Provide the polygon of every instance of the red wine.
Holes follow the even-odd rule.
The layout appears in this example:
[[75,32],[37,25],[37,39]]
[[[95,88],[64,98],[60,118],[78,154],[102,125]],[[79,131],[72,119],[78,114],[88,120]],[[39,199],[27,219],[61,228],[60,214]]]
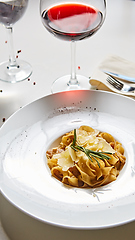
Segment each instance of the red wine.
[[77,3],[62,3],[64,4],[59,4],[52,7],[44,11],[43,12],[41,16],[42,16],[42,20],[44,25],[47,29],[48,31],[52,33],[57,37],[66,40],[73,40],[78,41],[76,40],[81,40],[92,35],[93,34],[100,28],[103,21],[103,17],[102,13],[95,8],[91,6],[83,4]]
[[7,3],[0,2],[0,23],[4,24],[6,26],[12,25],[13,24],[19,20],[22,16],[26,9],[28,0],[26,0],[25,3],[20,6],[21,5],[15,5],[15,1],[11,1]]

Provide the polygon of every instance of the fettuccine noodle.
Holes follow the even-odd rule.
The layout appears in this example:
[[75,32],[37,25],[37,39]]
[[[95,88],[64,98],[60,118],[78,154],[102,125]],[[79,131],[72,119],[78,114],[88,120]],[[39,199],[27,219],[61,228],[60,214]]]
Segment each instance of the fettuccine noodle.
[[88,126],[82,126],[76,130],[76,145],[78,145],[82,148],[88,149],[100,153],[104,152],[108,159],[102,159],[99,157],[94,158],[94,157],[89,158],[85,153],[79,150],[76,150],[72,148],[74,137],[74,130],[62,136],[60,144],[55,148],[50,149],[46,152],[47,160],[48,165],[51,171],[52,176],[56,178],[64,184],[76,187],[84,188],[87,187],[93,188],[105,185],[115,180],[118,176],[125,163],[126,159],[124,155],[124,149],[121,143],[114,139],[114,137],[110,134],[105,132],[101,132]]

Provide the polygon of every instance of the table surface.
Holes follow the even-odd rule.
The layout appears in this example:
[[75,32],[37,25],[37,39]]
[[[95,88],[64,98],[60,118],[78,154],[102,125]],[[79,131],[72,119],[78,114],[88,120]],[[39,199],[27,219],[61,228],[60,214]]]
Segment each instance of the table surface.
[[[17,110],[23,106],[35,100],[51,93],[50,89],[53,81],[59,77],[70,73],[70,42],[62,41],[54,37],[49,33],[45,29],[41,22],[39,11],[39,0],[29,0],[29,4],[26,12],[22,19],[19,20],[14,26],[14,50],[18,58],[25,60],[32,65],[33,72],[29,81],[27,80],[14,84],[12,84],[0,81],[0,107],[0,126],[2,126],[4,119],[6,119]],[[106,19],[101,29],[92,37],[77,43],[76,54],[76,65],[77,73],[90,77],[100,62],[108,55],[117,55],[135,63],[135,1],[127,0],[107,0],[107,14]],[[0,26],[0,62],[6,61],[8,58],[8,48],[6,30],[3,26]],[[9,239],[0,224],[0,239],[5,240]],[[22,51],[18,55],[17,53],[18,49]],[[127,237],[123,238],[127,240]],[[4,206],[6,207],[6,202]]]

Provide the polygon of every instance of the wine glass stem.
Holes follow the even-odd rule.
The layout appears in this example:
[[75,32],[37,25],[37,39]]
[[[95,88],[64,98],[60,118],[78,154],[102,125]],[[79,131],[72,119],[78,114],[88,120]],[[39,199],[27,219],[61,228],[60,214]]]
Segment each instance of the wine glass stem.
[[76,75],[76,42],[75,41],[71,41],[71,75],[70,82],[69,80],[70,85],[74,85],[78,84],[77,78]]
[[14,53],[13,38],[13,29],[10,25],[9,27],[6,27],[8,36],[8,40],[9,54],[9,66],[7,67],[17,67],[17,64]]

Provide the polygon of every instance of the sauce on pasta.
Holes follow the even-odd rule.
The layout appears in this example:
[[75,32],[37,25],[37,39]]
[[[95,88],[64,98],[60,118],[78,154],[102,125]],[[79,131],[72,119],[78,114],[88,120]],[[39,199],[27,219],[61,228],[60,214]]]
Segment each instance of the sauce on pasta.
[[[121,143],[114,139],[114,137],[110,134],[105,132],[101,132],[88,126],[82,126],[76,130],[76,142],[74,142],[75,134],[74,130],[65,134],[61,138],[60,144],[54,148],[50,149],[46,152],[47,160],[48,165],[51,171],[52,176],[59,180],[64,184],[75,187],[83,188],[87,187],[92,188],[99,187],[110,183],[116,180],[119,174],[125,163],[126,159],[124,155],[124,149]],[[89,155],[86,153],[92,153]]]

